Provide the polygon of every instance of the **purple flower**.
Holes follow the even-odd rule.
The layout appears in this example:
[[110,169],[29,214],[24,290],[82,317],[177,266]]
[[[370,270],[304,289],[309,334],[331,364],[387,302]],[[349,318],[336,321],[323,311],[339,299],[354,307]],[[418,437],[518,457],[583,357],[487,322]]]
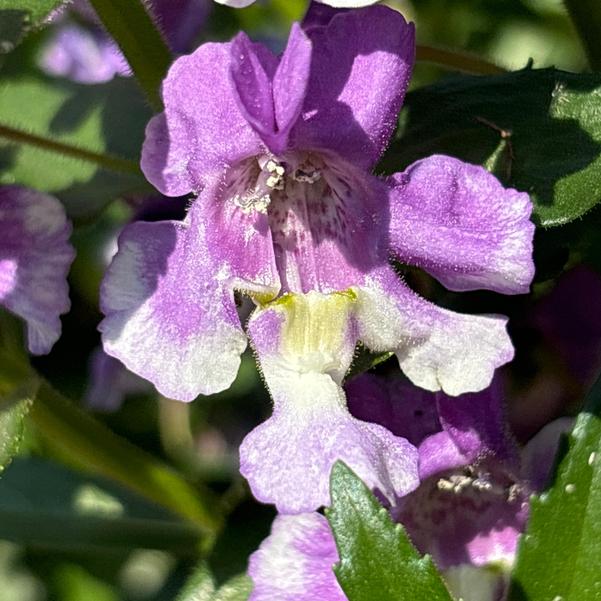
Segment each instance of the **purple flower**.
[[0,240],[0,305],[23,319],[27,326],[27,338],[29,351],[34,354],[47,354],[60,335],[61,329],[60,315],[69,311],[67,274],[76,253],[69,243],[71,228],[60,201],[50,196],[27,188],[12,186],[0,186],[0,226],[2,233]]
[[[528,512],[528,496],[535,491],[541,491],[546,483],[559,437],[569,426],[571,420],[557,420],[548,425],[520,451],[506,429],[501,392],[498,377],[487,391],[450,398],[443,393],[428,393],[406,384],[365,374],[347,384],[350,409],[357,418],[374,420],[419,445],[419,466],[421,483],[417,489],[397,501],[391,509],[392,516],[404,525],[413,541],[421,551],[432,555],[452,586],[461,587],[463,579],[476,577],[487,596],[477,598],[501,599],[504,581],[481,571],[477,576],[471,568],[513,561],[518,536],[523,530]],[[250,558],[249,573],[255,584],[250,601],[273,599],[307,601],[317,598],[329,601],[344,601],[346,597],[337,584],[332,567],[338,560],[335,544],[327,522],[319,513],[288,516],[279,515],[274,522],[271,534]]]
[[[381,445],[385,432],[359,426],[348,417],[340,384],[358,340],[374,351],[395,350],[402,370],[418,385],[454,395],[488,386],[494,370],[514,355],[502,316],[465,316],[439,308],[419,297],[402,282],[388,263],[389,255],[424,268],[453,290],[485,288],[509,294],[526,292],[533,274],[531,204],[526,194],[503,188],[486,170],[442,155],[423,160],[385,181],[370,174],[393,133],[414,60],[414,29],[396,12],[381,6],[336,14],[326,26],[293,26],[286,50],[280,58],[240,33],[231,43],[209,43],[175,62],[163,84],[164,111],[148,123],[141,164],[148,179],[165,195],[198,194],[184,221],[131,225],[122,233],[119,251],[107,273],[102,292],[104,349],[151,382],[166,396],[186,401],[227,388],[235,376],[247,340],[235,310],[234,289],[249,293],[260,306],[248,327],[276,406],[274,416],[244,442],[241,453],[242,469],[257,496],[287,511],[308,511],[327,501],[327,479],[333,458],[344,458],[364,478],[370,463],[385,494],[405,494],[415,472],[389,471],[409,448],[405,441]],[[289,342],[300,320],[319,339],[321,327],[307,309],[312,305],[325,321],[339,324],[339,333],[324,325],[328,335],[320,351]],[[305,497],[294,496],[304,454],[316,460],[305,474]],[[283,456],[265,452],[269,442],[286,456],[287,470],[278,468]],[[315,434],[329,422],[328,436]],[[323,413],[315,404],[323,397]],[[300,386],[291,388],[288,376]],[[341,444],[348,437],[355,445]]]
[[248,601],[348,601],[334,575],[332,568],[339,558],[334,540],[326,518],[317,512],[297,515],[278,515],[273,523],[270,535],[250,557],[248,572],[255,584]]
[[385,425],[398,436],[405,436],[418,447],[420,486],[413,492],[401,499],[393,511],[396,518],[405,525],[413,541],[422,551],[432,554],[442,569],[465,563],[479,565],[513,559],[518,535],[523,529],[528,513],[528,498],[531,493],[542,489],[550,471],[559,435],[569,427],[571,419],[559,419],[546,426],[521,451],[510,434],[506,418],[501,378],[497,376],[490,387],[482,392],[452,397],[440,392],[433,395],[398,381],[384,380],[372,375],[364,375],[348,383],[349,410],[359,419],[369,419]]
[[[71,12],[61,11],[55,18],[55,27],[43,47],[38,61],[41,68],[50,75],[67,78],[79,83],[92,84],[107,82],[118,75],[127,77],[131,75],[130,67],[117,45],[101,25],[95,13],[86,0],[77,0],[70,8]],[[148,7],[175,53],[187,51],[191,42],[206,19],[209,5],[207,0],[153,0]]]

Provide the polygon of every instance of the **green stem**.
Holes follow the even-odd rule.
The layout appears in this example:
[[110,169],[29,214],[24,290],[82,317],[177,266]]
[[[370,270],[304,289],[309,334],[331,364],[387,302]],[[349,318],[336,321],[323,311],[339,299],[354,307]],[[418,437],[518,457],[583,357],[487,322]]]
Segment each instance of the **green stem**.
[[0,138],[4,138],[13,142],[37,147],[46,150],[95,164],[108,170],[123,173],[130,173],[139,174],[140,170],[136,162],[118,157],[104,154],[98,153],[26,132],[6,125],[0,124]]
[[418,45],[416,59],[421,62],[428,62],[436,64],[443,67],[468,73],[479,74],[499,74],[504,73],[507,71],[495,64],[482,59],[472,54],[454,51],[422,45]]
[[565,5],[576,28],[579,34],[588,57],[591,68],[595,70],[601,71],[601,3],[597,0],[565,0]]
[[162,110],[162,103],[160,95],[160,86],[172,61],[171,53],[149,14],[140,0],[89,0],[106,28],[117,43],[122,51],[139,84],[145,93],[150,104],[157,111]]
[[217,515],[218,502],[208,490],[193,487],[180,477],[175,471],[115,434],[63,397],[46,382],[42,382],[30,414],[38,432],[51,446],[68,455],[70,459],[82,468],[112,479],[194,523],[207,536],[202,547],[207,548],[212,544],[221,524],[221,517]]

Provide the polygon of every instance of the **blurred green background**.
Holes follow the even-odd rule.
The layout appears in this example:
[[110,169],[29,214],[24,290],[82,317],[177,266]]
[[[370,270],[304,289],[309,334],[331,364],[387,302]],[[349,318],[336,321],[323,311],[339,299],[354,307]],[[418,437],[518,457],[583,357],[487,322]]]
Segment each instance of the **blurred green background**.
[[[19,458],[9,467],[0,482],[0,538],[12,539],[0,541],[0,601],[153,601],[174,599],[200,558],[184,531],[162,549],[143,548],[144,538],[136,528],[136,519],[156,525],[155,538],[162,539],[160,524],[175,518],[107,481],[69,469],[72,460],[28,428]],[[220,582],[245,570],[247,557],[268,533],[274,510],[253,502],[237,473],[237,447],[243,436],[270,413],[269,400],[250,353],[246,354],[236,383],[229,391],[186,405],[159,398],[148,389],[129,394],[118,411],[95,413],[114,431],[181,471],[192,482],[201,481],[226,498],[231,517],[208,562]],[[519,69],[532,60],[535,67],[553,66],[577,72],[586,68],[584,53],[560,0],[416,0],[386,2],[416,22],[418,43],[471,53],[507,69]],[[108,188],[99,187],[94,211],[71,210],[77,225],[73,241],[79,253],[70,277],[72,309],[63,319],[64,334],[50,356],[34,360],[35,366],[63,393],[73,399],[84,399],[89,376],[90,356],[100,343],[96,327],[100,317],[97,298],[100,279],[119,229],[135,214],[135,205],[118,200],[101,210],[112,198]],[[16,103],[7,87],[22,74],[35,72],[35,54],[46,33],[42,32],[29,38],[5,63],[1,70],[0,118],[24,112],[65,111],[63,127],[68,129],[69,119],[85,118],[91,140],[102,136],[116,118],[137,130],[125,132],[134,141],[140,138],[146,116],[130,104],[119,104],[118,95],[114,112],[105,112],[92,119],[94,86],[80,92],[93,98],[77,97],[76,86],[63,101],[64,84],[47,90],[43,85],[31,85],[27,97],[31,108]],[[215,5],[199,41],[227,39],[241,29],[279,49],[283,46],[291,21],[301,18],[306,6],[305,0],[260,0],[253,6],[239,11]],[[124,529],[121,542],[117,531],[107,544],[83,545],[84,527],[94,528],[94,523],[68,519],[72,515],[115,519],[116,529]],[[444,68],[421,62],[416,66],[413,88],[435,81],[448,73]],[[0,182],[9,183],[15,179],[13,148],[0,147]],[[519,315],[524,301],[494,299],[494,310]],[[524,340],[516,370],[532,364],[530,341]],[[21,532],[30,532],[31,544],[16,544]],[[24,520],[21,529],[10,521],[17,514]],[[521,344],[518,324],[514,339]],[[87,108],[79,115],[73,106]]]

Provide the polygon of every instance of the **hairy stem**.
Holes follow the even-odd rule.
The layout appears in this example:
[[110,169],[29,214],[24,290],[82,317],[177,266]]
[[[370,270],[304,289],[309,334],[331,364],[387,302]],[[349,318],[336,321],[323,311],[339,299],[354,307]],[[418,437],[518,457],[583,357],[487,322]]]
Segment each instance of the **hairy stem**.
[[0,124],[0,137],[16,143],[33,146],[52,152],[95,164],[107,170],[123,173],[131,173],[136,174],[140,173],[139,167],[136,162],[121,158],[88,150],[75,146],[26,132],[6,125]]
[[507,71],[501,67],[471,54],[432,47],[431,46],[417,45],[417,60],[423,62],[428,62],[436,64],[443,67],[468,73],[479,74],[499,74]]

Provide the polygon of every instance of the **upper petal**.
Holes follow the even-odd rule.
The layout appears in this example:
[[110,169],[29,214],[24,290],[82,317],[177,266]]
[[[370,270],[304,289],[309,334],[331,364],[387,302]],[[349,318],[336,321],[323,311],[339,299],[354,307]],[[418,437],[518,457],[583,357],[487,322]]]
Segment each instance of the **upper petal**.
[[395,350],[401,368],[413,383],[431,391],[442,390],[453,396],[484,389],[490,384],[495,369],[511,360],[513,356],[513,347],[506,330],[506,318],[493,315],[464,315],[440,308],[422,299],[405,285],[390,268],[384,268],[368,277],[364,286],[358,290],[358,323],[360,339],[372,350]]
[[252,42],[245,32],[241,32],[231,41],[231,59],[230,72],[238,104],[240,111],[261,138],[269,145],[276,132],[276,124],[272,84],[272,79],[277,67],[278,61],[271,51],[261,44]]
[[273,92],[275,115],[281,149],[286,148],[288,141],[288,134],[300,116],[309,81],[312,55],[312,43],[298,23],[294,23],[291,28],[287,46],[281,58],[273,80]]
[[231,59],[232,43],[208,43],[201,46],[192,54],[181,57],[175,61],[163,83],[162,92],[165,111],[152,119],[148,124],[142,154],[141,166],[148,180],[163,193],[169,196],[180,196],[201,189],[210,174],[224,171],[229,165],[249,156],[260,154],[265,149],[259,137],[239,110],[238,101],[229,75]]
[[210,394],[227,388],[235,378],[240,362],[240,355],[246,346],[246,338],[240,324],[233,297],[234,274],[226,259],[218,254],[220,248],[209,244],[209,237],[216,234],[210,230],[210,222],[205,219],[204,206],[214,199],[212,187],[197,200],[185,222],[134,223],[126,228],[119,238],[119,250],[107,272],[101,290],[102,309],[106,316],[100,325],[105,352],[121,360],[130,370],[153,382],[161,393],[171,398],[188,401],[200,394]]
[[482,167],[465,163],[452,157],[436,155],[414,163],[404,172],[393,177],[390,195],[390,246],[401,260],[424,268],[451,290],[489,289],[508,294],[527,293],[534,274],[534,265],[532,257],[534,226],[530,219],[532,205],[527,194],[503,187],[497,179]]
[[415,50],[414,27],[406,22],[398,12],[383,6],[378,6],[336,15],[327,26],[309,28],[308,33],[313,45],[311,72],[301,120],[298,121],[292,132],[292,141],[297,148],[315,148],[330,149],[342,157],[362,167],[369,168],[378,160],[394,130],[413,66]]
[[298,515],[278,515],[273,523],[270,535],[262,543],[259,549],[250,556],[248,572],[252,579],[254,586],[249,601],[347,601],[337,581],[332,568],[338,560],[336,545],[327,520],[318,513],[306,513]]
[[0,227],[2,231],[0,242],[0,305],[24,319],[27,325],[28,348],[32,354],[47,354],[61,334],[60,315],[67,312],[70,307],[68,293],[67,274],[76,253],[69,242],[71,226],[59,201],[48,195],[29,189],[17,186],[0,186]]

